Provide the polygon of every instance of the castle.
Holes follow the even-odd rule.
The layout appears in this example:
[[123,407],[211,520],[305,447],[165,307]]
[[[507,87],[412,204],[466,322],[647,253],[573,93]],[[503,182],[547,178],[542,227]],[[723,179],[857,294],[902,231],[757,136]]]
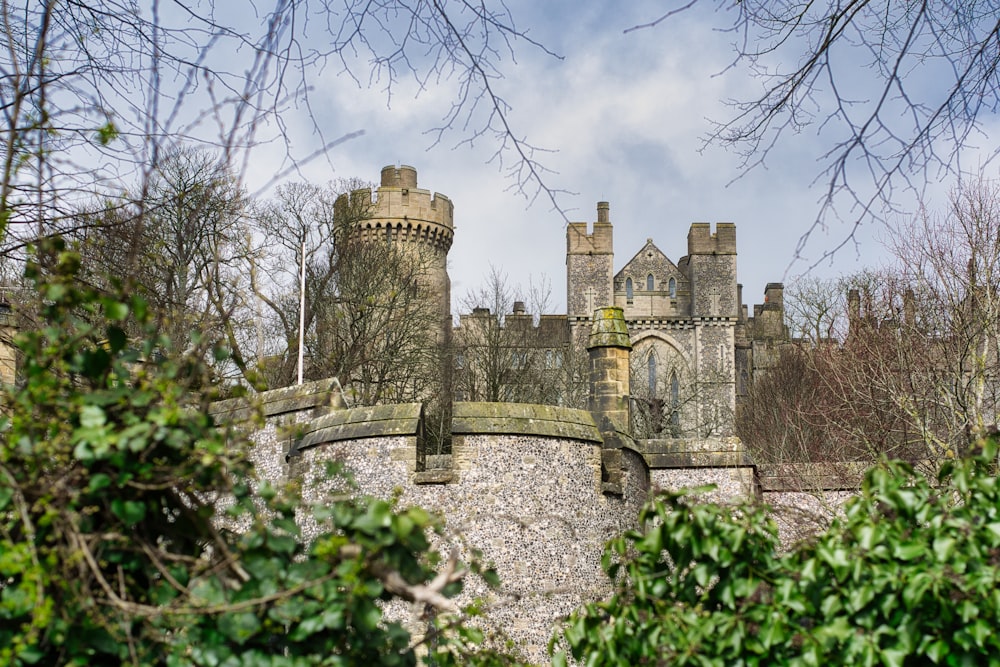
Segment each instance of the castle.
[[[694,223],[689,231],[687,254],[674,263],[650,241],[616,274],[608,203],[601,202],[595,223],[571,223],[567,229],[567,315],[543,315],[537,322],[517,303],[503,325],[537,332],[537,348],[554,353],[575,344],[585,347],[585,409],[563,405],[455,400],[449,407],[450,449],[445,453],[428,447],[426,415],[421,402],[347,408],[339,383],[332,379],[266,392],[255,398],[266,416],[266,426],[254,432],[251,455],[262,475],[274,481],[308,479],[330,459],[342,462],[362,493],[422,506],[443,515],[451,532],[440,539],[479,550],[496,565],[504,584],[498,592],[471,585],[464,596],[486,595],[491,605],[483,622],[490,633],[513,641],[530,661],[541,662],[554,625],[579,604],[611,592],[600,566],[603,544],[617,533],[635,526],[636,515],[652,489],[716,485],[706,498],[720,501],[764,495],[769,502],[803,504],[804,499],[764,484],[731,429],[741,383],[767,360],[784,335],[780,284],[768,285],[766,302],[748,318],[736,279],[735,225]],[[448,198],[418,188],[413,167],[384,168],[376,195],[364,190],[352,195],[372,204],[371,215],[356,224],[365,239],[403,243],[432,257],[420,286],[442,316],[442,337],[450,336],[450,286],[445,263],[454,232],[454,207]],[[217,403],[212,411],[219,420],[244,420],[250,409],[243,399]],[[636,432],[634,413],[645,408],[659,408],[659,424],[643,437]],[[322,501],[323,489],[305,483],[306,500]],[[463,316],[463,327],[484,314]],[[643,387],[632,386],[638,367]],[[388,610],[404,619],[406,610]]]

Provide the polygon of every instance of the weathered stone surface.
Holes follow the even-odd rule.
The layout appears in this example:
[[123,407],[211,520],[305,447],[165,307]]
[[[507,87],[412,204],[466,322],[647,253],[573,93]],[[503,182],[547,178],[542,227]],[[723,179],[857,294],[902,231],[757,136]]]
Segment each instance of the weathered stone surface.
[[733,437],[727,438],[683,439],[646,439],[636,441],[636,446],[651,469],[710,467],[717,468],[754,466],[740,439]]
[[602,438],[589,412],[570,408],[529,404],[470,402],[456,402],[453,408],[452,433],[457,435],[475,433],[543,435],[602,443]]
[[217,422],[232,423],[249,420],[258,409],[265,417],[272,417],[283,414],[318,408],[332,407],[334,399],[333,390],[335,380],[327,379],[263,392],[246,397],[221,401],[212,404],[209,409],[209,413],[214,416]]
[[308,425],[301,428],[293,452],[298,452],[323,443],[388,436],[414,436],[418,433],[422,412],[422,404],[418,403],[385,405],[338,410],[311,421]]

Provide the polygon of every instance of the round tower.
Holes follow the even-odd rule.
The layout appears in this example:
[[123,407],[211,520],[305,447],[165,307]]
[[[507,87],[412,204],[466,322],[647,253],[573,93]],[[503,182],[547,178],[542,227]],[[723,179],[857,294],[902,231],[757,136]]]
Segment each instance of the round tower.
[[450,291],[450,279],[447,272],[447,255],[454,238],[453,205],[449,197],[417,187],[417,170],[413,167],[388,165],[381,170],[381,183],[374,194],[368,189],[353,191],[348,202],[347,195],[342,195],[337,202],[337,211],[364,211],[351,223],[357,239],[364,241],[398,244],[416,257],[421,264],[423,277],[419,286],[425,298],[434,301],[441,315],[442,335],[447,335],[451,331]]

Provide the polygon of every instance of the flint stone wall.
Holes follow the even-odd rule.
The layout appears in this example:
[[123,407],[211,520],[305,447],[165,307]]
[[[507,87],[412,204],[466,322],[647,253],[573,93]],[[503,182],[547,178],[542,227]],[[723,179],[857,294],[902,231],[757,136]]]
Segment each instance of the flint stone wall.
[[[301,423],[276,414],[255,436],[257,460],[271,459],[280,451],[281,464],[262,465],[262,472],[277,483],[293,475],[302,478],[305,503],[320,502],[331,489],[310,479],[323,470],[325,461],[338,460],[352,476],[360,493],[382,498],[397,496],[401,507],[416,505],[446,517],[448,531],[436,546],[446,552],[452,543],[482,551],[486,561],[494,562],[504,586],[498,593],[473,584],[463,594],[462,603],[483,595],[491,605],[483,626],[499,642],[510,638],[530,662],[547,662],[546,646],[558,621],[584,602],[608,595],[611,588],[599,565],[605,541],[634,526],[638,511],[649,495],[649,472],[641,454],[628,448],[621,450],[621,494],[603,494],[601,466],[603,441],[589,412],[549,406],[459,403],[454,405],[454,434],[450,459],[434,457],[433,464],[451,463],[445,468],[425,469],[428,457],[418,466],[419,404],[332,411]],[[386,612],[403,621],[418,635],[423,631],[405,605],[393,605]],[[305,525],[306,538],[315,534],[316,527]],[[285,464],[285,453],[291,450],[292,456]]]

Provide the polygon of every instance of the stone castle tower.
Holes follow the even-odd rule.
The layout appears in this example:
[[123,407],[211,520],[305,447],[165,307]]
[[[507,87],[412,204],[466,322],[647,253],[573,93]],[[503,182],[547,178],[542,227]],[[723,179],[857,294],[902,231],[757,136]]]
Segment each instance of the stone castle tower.
[[674,262],[650,240],[615,274],[612,227],[609,202],[597,203],[597,219],[591,227],[585,222],[570,223],[567,228],[567,320],[576,341],[590,330],[594,310],[614,306],[622,309],[632,346],[632,413],[647,424],[647,434],[692,438],[732,435],[739,381],[747,364],[752,364],[747,339],[753,332],[741,303],[741,289],[737,282],[736,229],[733,223],[716,223],[714,232],[708,223],[693,223],[688,231],[687,254]]
[[441,194],[418,188],[417,170],[410,166],[388,165],[381,170],[381,183],[374,194],[368,189],[357,190],[351,193],[349,202],[346,194],[338,198],[336,209],[340,218],[355,212],[349,224],[359,239],[366,242],[381,242],[397,244],[415,255],[422,266],[422,278],[419,287],[425,297],[435,303],[442,322],[442,332],[447,333],[451,328],[451,294],[450,279],[447,272],[447,256],[454,238],[454,206],[449,198]]

